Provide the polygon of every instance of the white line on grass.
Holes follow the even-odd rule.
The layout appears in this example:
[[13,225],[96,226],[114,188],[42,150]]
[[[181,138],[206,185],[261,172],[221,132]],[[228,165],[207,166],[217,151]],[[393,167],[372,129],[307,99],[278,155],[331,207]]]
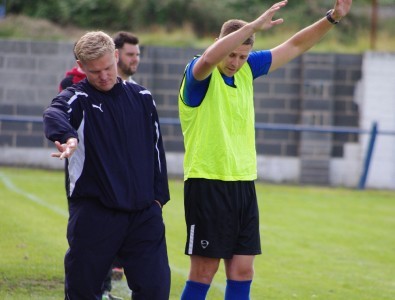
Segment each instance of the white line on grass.
[[0,179],[8,189],[9,190],[23,196],[33,202],[51,210],[52,211],[62,216],[67,217],[68,217],[68,212],[56,206],[52,205],[48,203],[42,199],[34,195],[24,191],[19,188],[13,184],[13,182],[6,175],[1,172],[0,173]]
[[[33,202],[44,207],[49,209],[58,214],[65,217],[68,217],[68,212],[56,206],[51,205],[42,199],[34,195],[24,191],[14,185],[12,181],[4,174],[0,171],[0,179],[9,190],[16,193],[21,195]],[[173,265],[171,268],[172,272],[180,274],[186,278],[188,274],[188,270],[184,269],[178,268]],[[211,286],[215,288],[224,293],[225,288],[225,284],[221,284],[213,282]]]

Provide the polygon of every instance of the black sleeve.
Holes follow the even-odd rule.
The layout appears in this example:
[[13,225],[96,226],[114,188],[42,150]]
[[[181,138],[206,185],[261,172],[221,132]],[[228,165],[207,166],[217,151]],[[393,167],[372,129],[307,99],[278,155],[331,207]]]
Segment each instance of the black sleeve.
[[60,82],[60,86],[61,90],[63,90],[72,85],[73,85],[73,78],[72,76],[68,76],[66,77]]
[[58,141],[61,143],[65,143],[69,137],[79,138],[76,129],[72,126],[71,121],[71,117],[70,112],[72,111],[68,103],[69,97],[71,93],[68,89],[60,93],[57,97],[53,99],[51,105],[45,110],[43,114],[43,118],[44,132],[46,137],[53,142]]

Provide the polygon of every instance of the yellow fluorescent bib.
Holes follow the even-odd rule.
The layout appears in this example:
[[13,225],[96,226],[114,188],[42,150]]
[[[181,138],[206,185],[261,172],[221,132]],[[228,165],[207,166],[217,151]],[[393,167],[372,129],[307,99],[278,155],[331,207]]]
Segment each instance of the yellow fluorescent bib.
[[[246,180],[253,180],[257,179],[256,162],[254,109],[253,100],[253,77],[249,66],[246,62],[243,67],[235,74],[235,87],[231,87],[226,84],[217,68],[213,71],[208,90],[204,99],[199,107],[190,107],[184,104],[179,95],[179,109],[181,125],[184,138],[185,153],[184,162],[184,180],[191,178],[198,178],[215,179],[227,181]],[[180,92],[180,96],[184,87],[183,81]]]

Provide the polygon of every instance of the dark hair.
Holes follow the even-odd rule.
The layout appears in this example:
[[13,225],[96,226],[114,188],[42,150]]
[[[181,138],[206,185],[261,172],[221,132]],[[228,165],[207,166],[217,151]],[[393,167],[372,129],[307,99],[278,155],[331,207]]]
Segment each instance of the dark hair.
[[[227,21],[222,25],[222,26],[219,38],[221,38],[230,34],[238,30],[247,24],[247,22],[242,20],[236,19],[232,19]],[[253,45],[255,40],[255,34],[252,34],[247,40],[242,43],[245,45]]]
[[129,32],[119,31],[121,32],[117,32],[113,37],[113,39],[115,44],[115,48],[118,49],[122,48],[123,47],[125,43],[130,44],[137,45],[139,44],[139,40],[138,37],[133,34]]

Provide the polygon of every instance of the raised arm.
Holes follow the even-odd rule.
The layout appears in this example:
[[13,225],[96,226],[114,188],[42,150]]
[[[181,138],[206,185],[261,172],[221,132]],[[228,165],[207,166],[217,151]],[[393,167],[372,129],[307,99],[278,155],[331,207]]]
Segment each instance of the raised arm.
[[[289,62],[291,60],[302,54],[308,50],[321,40],[325,35],[328,32],[333,28],[335,24],[331,23],[326,16],[325,16],[313,24],[303,29],[282,44],[272,49],[271,48],[272,56],[272,64],[269,70],[269,72],[273,71]],[[352,4],[352,0],[336,0],[333,10],[329,12],[329,18],[333,21],[340,21],[340,19],[347,15],[350,10]]]
[[255,33],[259,31],[268,29],[283,22],[283,19],[272,20],[276,12],[287,4],[287,0],[274,4],[271,8],[266,11],[259,17],[253,21],[247,24],[238,30],[230,34],[216,40],[215,43],[208,47],[196,63],[193,70],[194,77],[198,80],[202,80],[208,77],[219,63],[246,40]]

